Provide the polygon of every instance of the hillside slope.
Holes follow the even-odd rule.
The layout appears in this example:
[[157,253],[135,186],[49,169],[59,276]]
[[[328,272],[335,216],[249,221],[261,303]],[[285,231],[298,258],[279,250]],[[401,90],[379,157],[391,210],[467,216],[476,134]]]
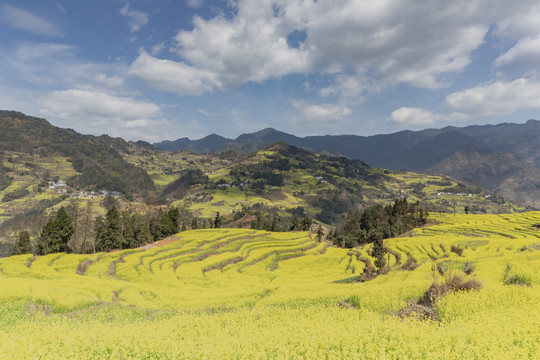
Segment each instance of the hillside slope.
[[121,192],[130,196],[154,189],[153,182],[144,171],[126,162],[119,152],[127,149],[128,145],[123,139],[114,139],[104,135],[99,137],[87,135],[82,135],[70,129],[63,129],[53,126],[43,119],[27,116],[19,112],[0,111],[0,151],[7,153],[14,153],[44,156],[61,156],[67,158],[77,173],[69,179],[74,187],[83,188],[107,189]]
[[[181,157],[189,170],[178,170],[164,186],[163,195],[169,198],[174,205],[186,207],[199,216],[214,216],[217,211],[225,214],[258,204],[276,207],[286,212],[300,210],[325,223],[332,224],[339,220],[347,212],[355,208],[381,203],[389,203],[400,196],[407,196],[412,201],[420,201],[428,210],[455,211],[456,204],[460,204],[458,211],[462,212],[465,205],[479,212],[498,212],[518,209],[476,186],[459,182],[442,175],[425,175],[403,171],[389,171],[371,167],[359,160],[318,154],[281,142],[266,147],[239,159],[221,160],[221,165],[216,155],[201,155],[161,153],[163,165],[166,157]],[[148,166],[139,160],[140,167]],[[159,168],[151,171],[159,172]]]

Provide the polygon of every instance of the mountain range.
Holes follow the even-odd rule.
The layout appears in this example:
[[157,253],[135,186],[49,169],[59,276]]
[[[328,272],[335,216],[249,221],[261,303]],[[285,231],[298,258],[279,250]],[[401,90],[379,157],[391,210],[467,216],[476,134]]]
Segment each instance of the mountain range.
[[[326,224],[337,224],[347,212],[376,204],[387,204],[404,195],[428,211],[445,211],[481,213],[497,213],[523,211],[524,207],[477,186],[455,180],[448,176],[423,174],[416,172],[375,168],[361,160],[343,156],[333,156],[330,147],[315,141],[310,145],[326,154],[318,154],[289,143],[309,140],[269,129],[253,134],[246,134],[233,141],[214,134],[200,141],[180,140],[191,150],[178,152],[164,151],[142,141],[135,142],[107,136],[82,135],[71,129],[61,129],[50,124],[47,120],[12,111],[0,111],[0,254],[7,254],[19,232],[25,230],[34,238],[38,236],[49,216],[63,206],[84,223],[85,233],[94,231],[89,221],[103,213],[113,204],[138,213],[149,214],[171,206],[181,209],[185,219],[196,217],[210,219],[220,212],[224,218],[241,222],[256,213],[273,211],[283,218],[310,216]],[[538,170],[508,152],[470,145],[466,135],[453,132],[421,142],[430,152],[420,165],[430,164],[444,153],[445,146],[455,145],[454,153],[430,168],[432,172],[451,172],[471,182],[484,178],[483,187],[498,187],[497,191],[508,199],[513,195],[524,203],[538,193],[527,189],[537,187]],[[524,189],[522,193],[506,195],[507,189]],[[532,159],[535,154],[522,146],[521,151]],[[319,137],[325,139],[340,143],[336,137]],[[410,158],[417,161],[412,150]],[[207,154],[194,154],[197,150]],[[513,177],[506,174],[523,174]]]
[[152,144],[157,148],[172,151],[187,150],[194,153],[199,153],[233,151],[245,153],[249,153],[280,141],[314,152],[362,160],[371,166],[389,169],[403,169],[434,174],[446,175],[481,186],[499,195],[535,208],[540,207],[540,120],[529,120],[523,124],[474,125],[460,128],[451,126],[440,129],[428,129],[420,131],[403,131],[390,134],[368,136],[346,135],[329,135],[300,137],[270,128],[253,133],[243,134],[235,139],[229,139],[215,134],[196,140],[186,138]]

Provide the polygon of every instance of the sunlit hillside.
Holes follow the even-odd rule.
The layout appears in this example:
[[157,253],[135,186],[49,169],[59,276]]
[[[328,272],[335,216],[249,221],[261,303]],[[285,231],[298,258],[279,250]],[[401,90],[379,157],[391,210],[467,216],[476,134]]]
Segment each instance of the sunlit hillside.
[[[413,236],[387,240],[391,270],[370,280],[362,276],[373,263],[370,246],[350,250],[335,248],[305,232],[281,233],[236,229],[201,230],[182,232],[173,241],[139,249],[89,255],[53,254],[41,257],[22,255],[0,259],[0,355],[7,359],[42,358],[117,358],[167,359],[190,358],[349,359],[358,358],[381,359],[469,359],[473,358],[532,359],[540,354],[540,211],[516,215],[430,215],[439,224],[415,230]],[[454,275],[477,280],[483,285],[480,290],[449,293],[435,303],[436,321],[396,316],[412,300],[420,298],[430,286]]]

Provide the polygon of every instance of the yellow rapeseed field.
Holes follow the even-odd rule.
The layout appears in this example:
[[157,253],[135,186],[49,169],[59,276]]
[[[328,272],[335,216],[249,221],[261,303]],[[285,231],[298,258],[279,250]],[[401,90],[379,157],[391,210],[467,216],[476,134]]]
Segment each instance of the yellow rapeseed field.
[[[507,215],[465,215],[431,214],[437,225],[416,229],[413,236],[386,240],[391,271],[366,282],[349,282],[363,273],[367,261],[374,263],[369,245],[351,250],[332,247],[305,232],[279,233],[241,229],[222,229],[187,231],[177,235],[177,240],[165,246],[86,255],[54,254],[36,258],[29,254],[0,259],[0,359],[540,359],[540,230],[533,225],[540,223],[540,212]],[[412,300],[420,298],[431,284],[456,274],[482,282],[482,289],[448,294],[436,302],[437,320],[419,320],[395,315]],[[416,268],[402,269],[407,262],[416,264]],[[465,268],[474,270],[465,276]]]

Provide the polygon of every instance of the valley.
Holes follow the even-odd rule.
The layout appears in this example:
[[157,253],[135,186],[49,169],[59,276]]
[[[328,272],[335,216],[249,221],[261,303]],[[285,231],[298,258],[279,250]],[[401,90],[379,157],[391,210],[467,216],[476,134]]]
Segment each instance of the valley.
[[[441,359],[483,358],[531,358],[538,351],[540,319],[536,310],[540,304],[539,286],[540,214],[482,188],[442,175],[370,167],[362,161],[311,152],[280,141],[247,154],[229,151],[203,154],[159,150],[147,143],[81,135],[51,126],[44,120],[11,113],[0,122],[12,138],[26,139],[28,145],[5,141],[1,150],[0,228],[1,232],[0,285],[0,351],[5,359],[56,357],[60,348],[65,358],[288,358],[418,358]],[[50,145],[54,136],[67,137],[69,146]]]

